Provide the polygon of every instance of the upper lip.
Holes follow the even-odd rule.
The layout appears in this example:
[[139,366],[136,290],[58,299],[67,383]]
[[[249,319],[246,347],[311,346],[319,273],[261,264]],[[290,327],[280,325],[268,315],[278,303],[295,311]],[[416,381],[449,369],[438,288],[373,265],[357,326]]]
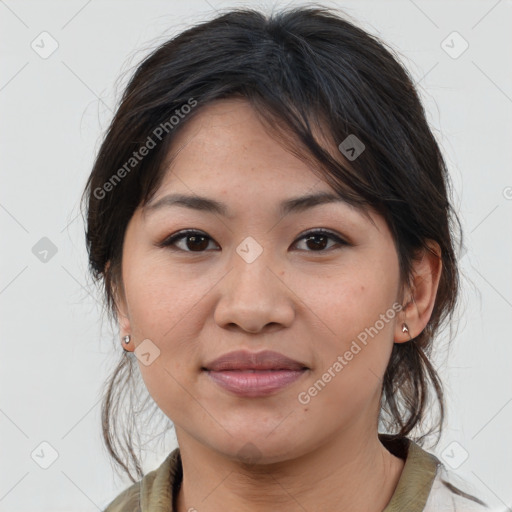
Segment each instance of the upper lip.
[[300,370],[307,369],[307,366],[300,362],[287,357],[280,353],[274,351],[266,350],[256,353],[244,350],[238,350],[224,354],[212,361],[204,365],[203,369],[211,371],[236,370]]

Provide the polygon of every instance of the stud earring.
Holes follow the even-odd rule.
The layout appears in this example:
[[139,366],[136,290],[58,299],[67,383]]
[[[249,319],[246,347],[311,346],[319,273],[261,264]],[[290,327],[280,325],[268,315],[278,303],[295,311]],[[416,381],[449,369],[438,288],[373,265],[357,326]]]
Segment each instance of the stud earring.
[[131,336],[129,335],[127,335],[123,337],[123,340],[125,344],[129,344],[131,339]]
[[409,333],[409,329],[406,323],[404,322],[402,325],[402,332],[405,333]]

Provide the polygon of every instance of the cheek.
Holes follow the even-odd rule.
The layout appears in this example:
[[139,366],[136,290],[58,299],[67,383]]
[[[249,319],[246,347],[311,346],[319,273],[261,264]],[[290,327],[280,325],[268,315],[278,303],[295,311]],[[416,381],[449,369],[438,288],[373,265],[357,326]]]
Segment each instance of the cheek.
[[138,362],[142,378],[149,394],[161,410],[173,421],[176,411],[187,410],[190,400],[185,391],[189,386],[185,378],[162,357],[158,357],[151,365],[146,366],[140,362]]
[[351,267],[346,271],[339,272],[333,271],[327,276],[315,276],[314,281],[302,277],[295,279],[294,290],[304,303],[323,323],[324,329],[328,331],[335,337],[344,339],[357,334],[373,324],[392,307],[397,293],[397,277],[391,268],[385,270],[373,265],[360,265]]
[[[396,320],[396,312],[393,308],[397,289],[396,276],[393,271],[384,272],[376,265],[365,265],[352,272],[343,274],[338,273],[336,278],[324,279],[321,287],[317,287],[315,292],[306,292],[307,288],[300,292],[304,296],[309,316],[314,325],[316,339],[321,339],[321,343],[315,343],[314,349],[317,361],[316,377],[324,375],[329,369],[337,376],[331,380],[338,382],[331,387],[347,389],[352,393],[362,391],[367,385],[371,388],[378,386],[387,365],[393,345],[394,327]],[[329,375],[325,375],[325,380],[329,380]],[[339,364],[333,369],[335,362]],[[343,359],[340,363],[338,356]]]
[[123,276],[124,280],[129,313],[133,332],[145,337],[163,340],[178,322],[185,317],[192,319],[190,315],[194,307],[208,291],[210,278],[201,277],[200,273],[185,276],[178,266],[172,266],[165,259],[165,255],[150,256],[139,253],[133,253],[126,261],[126,270]]
[[189,363],[197,359],[197,339],[203,323],[201,310],[202,300],[214,283],[210,277],[196,273],[190,277],[178,269],[170,267],[168,262],[161,258],[149,257],[134,250],[125,260],[126,266],[123,276],[131,327],[136,346],[144,340],[149,339],[156,345],[160,355],[148,367],[140,361],[138,362],[142,377],[152,397],[165,412],[168,408],[165,403],[172,402],[174,407],[183,401],[183,386],[191,385],[193,377]]

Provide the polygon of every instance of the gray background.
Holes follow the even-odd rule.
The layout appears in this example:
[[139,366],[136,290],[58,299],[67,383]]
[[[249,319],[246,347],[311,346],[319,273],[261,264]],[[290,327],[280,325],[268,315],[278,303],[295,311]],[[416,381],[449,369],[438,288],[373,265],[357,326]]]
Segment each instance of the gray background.
[[[127,75],[151,48],[189,25],[211,17],[218,10],[233,6],[278,7],[286,3],[205,1],[24,1],[0,0],[1,71],[0,75],[1,155],[0,222],[2,237],[0,288],[1,339],[0,374],[1,383],[0,420],[1,438],[0,511],[94,511],[102,508],[131,482],[116,475],[100,441],[100,391],[120,349],[117,333],[101,320],[100,298],[87,275],[87,261],[78,200]],[[512,507],[512,392],[511,379],[512,343],[509,326],[512,315],[512,134],[511,1],[434,1],[386,1],[323,2],[344,9],[358,23],[399,51],[417,83],[428,115],[446,157],[455,187],[455,202],[464,225],[466,242],[462,263],[463,287],[460,325],[451,351],[439,350],[435,359],[445,382],[448,404],[448,423],[439,445],[431,450],[464,477],[488,492],[497,511]],[[167,444],[147,453],[144,470],[154,469],[175,445],[172,437]],[[51,44],[59,44],[55,52],[43,59],[40,53],[51,50]],[[51,462],[52,449],[59,455],[47,469],[40,467]]]

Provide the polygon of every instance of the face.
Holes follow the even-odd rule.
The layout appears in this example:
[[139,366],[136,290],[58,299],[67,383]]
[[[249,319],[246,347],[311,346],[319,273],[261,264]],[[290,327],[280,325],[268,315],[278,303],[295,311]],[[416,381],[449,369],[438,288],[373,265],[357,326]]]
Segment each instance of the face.
[[[358,210],[341,201],[320,203],[312,207],[281,210],[282,203],[306,195],[335,192],[305,164],[282,147],[261,125],[248,102],[232,99],[209,104],[179,132],[172,149],[176,156],[161,186],[146,209],[138,209],[127,227],[122,258],[123,297],[120,303],[120,322],[123,334],[130,333],[136,348],[145,340],[146,360],[139,360],[139,367],[150,395],[175,425],[180,444],[187,439],[230,457],[237,457],[248,443],[255,445],[263,461],[286,460],[308,452],[343,432],[376,433],[382,377],[389,359],[398,321],[399,271],[397,254],[389,228],[381,216],[371,212],[373,223]],[[301,363],[307,370],[279,373],[280,385],[264,392],[257,386],[242,394],[219,384],[203,367],[220,356],[238,349],[256,353],[269,349]],[[194,208],[162,199],[171,194],[201,196],[223,204],[225,212]],[[247,384],[251,377],[238,371],[239,385]]]

